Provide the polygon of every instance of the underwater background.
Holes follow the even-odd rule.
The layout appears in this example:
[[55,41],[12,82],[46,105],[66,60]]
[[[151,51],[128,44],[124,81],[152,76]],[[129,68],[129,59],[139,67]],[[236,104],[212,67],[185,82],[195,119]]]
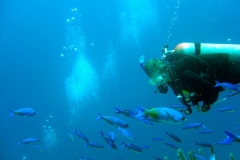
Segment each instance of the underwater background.
[[[214,106],[208,113],[204,114],[195,111],[187,117],[187,121],[180,124],[156,123],[151,127],[146,126],[133,119],[115,113],[114,107],[122,109],[135,109],[137,105],[145,108],[160,107],[167,107],[169,103],[180,103],[171,90],[166,94],[154,94],[156,87],[148,85],[148,78],[139,66],[139,57],[144,54],[146,59],[161,57],[163,45],[168,44],[170,49],[183,42],[222,43],[240,44],[240,0],[198,0],[194,1],[182,0],[72,0],[65,1],[53,0],[30,1],[0,0],[0,96],[0,160],[32,159],[37,160],[49,160],[80,159],[80,156],[93,159],[106,160],[122,159],[127,160],[136,159],[140,160],[153,159],[153,156],[162,158],[166,156],[171,160],[177,159],[177,151],[161,142],[153,141],[152,137],[161,137],[167,140],[172,141],[164,132],[166,130],[180,137],[183,143],[175,143],[185,153],[191,150],[198,151],[199,146],[193,145],[195,141],[214,143],[227,137],[223,131],[228,131],[240,135],[240,131],[233,128],[240,126],[239,96],[235,96]],[[109,147],[98,132],[102,130],[106,134],[111,131],[120,132],[113,126],[108,124],[102,120],[97,120],[97,113],[120,118],[129,124],[129,129],[136,139],[132,141],[121,135],[117,136],[116,144],[119,149],[115,150]],[[218,160],[224,160],[229,159],[229,154],[233,153],[236,160],[240,159],[239,142],[228,146],[215,145],[215,149]],[[104,145],[105,149],[95,149],[88,146],[84,147],[84,142],[75,135],[73,143],[68,134],[73,132],[75,128],[83,133],[91,140]],[[205,135],[199,134],[200,129],[192,131],[182,131],[184,125],[195,122],[200,123],[204,122],[206,127],[213,130],[213,133]],[[37,115],[32,117],[24,117],[18,116],[8,117],[9,111],[27,107],[37,110]],[[141,145],[151,146],[152,150],[145,150],[141,153],[135,153],[125,148],[120,147],[120,141]],[[37,148],[32,144],[25,144],[17,145],[18,140],[34,137],[41,140],[38,144],[42,149]],[[235,113],[217,113],[216,109],[231,105],[237,108]],[[207,148],[202,148],[207,157],[211,156]],[[218,99],[224,98],[227,93],[223,91]]]

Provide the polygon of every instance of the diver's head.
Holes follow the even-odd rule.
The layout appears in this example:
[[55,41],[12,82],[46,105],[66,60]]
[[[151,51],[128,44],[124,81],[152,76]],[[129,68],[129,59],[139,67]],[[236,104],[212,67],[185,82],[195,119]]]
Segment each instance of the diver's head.
[[167,63],[158,59],[151,59],[147,61],[146,61],[144,65],[144,67],[146,74],[150,77],[149,84],[154,85],[160,86],[163,85],[167,84],[168,81],[170,81],[169,69]]

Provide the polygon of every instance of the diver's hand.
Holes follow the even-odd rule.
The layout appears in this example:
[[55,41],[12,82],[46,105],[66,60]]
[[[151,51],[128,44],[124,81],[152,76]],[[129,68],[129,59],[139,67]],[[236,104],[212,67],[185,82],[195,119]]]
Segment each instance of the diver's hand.
[[199,112],[201,112],[201,106],[199,105],[194,105],[194,108]]
[[203,105],[201,108],[201,112],[203,112],[203,113],[207,112],[211,109],[210,106],[211,105]]
[[205,113],[210,110],[210,105],[204,105],[202,106],[198,105],[194,105],[194,108],[198,111],[202,113]]
[[141,57],[140,55],[139,62],[140,64],[144,62],[144,58],[145,58],[143,54]]

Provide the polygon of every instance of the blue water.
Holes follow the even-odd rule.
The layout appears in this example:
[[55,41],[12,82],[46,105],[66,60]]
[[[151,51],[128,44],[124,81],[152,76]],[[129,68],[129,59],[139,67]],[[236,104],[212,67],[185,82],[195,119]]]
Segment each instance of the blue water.
[[[170,103],[180,103],[170,90],[167,95],[154,94],[155,87],[148,85],[148,78],[139,67],[138,60],[141,55],[145,55],[146,59],[155,58],[160,58],[163,44],[167,42],[171,50],[180,42],[228,43],[240,44],[240,32],[239,11],[240,1],[236,0],[215,0],[195,1],[173,0],[132,0],[110,1],[77,0],[61,1],[54,0],[26,1],[1,0],[0,5],[1,14],[0,25],[0,116],[0,160],[21,160],[25,155],[27,159],[42,160],[77,159],[81,156],[101,160],[122,158],[128,160],[136,159],[141,160],[152,159],[153,156],[162,157],[167,156],[171,159],[177,159],[177,151],[160,142],[152,141],[151,137],[162,137],[169,141],[173,141],[162,132],[166,130],[181,137],[182,143],[176,144],[186,153],[191,150],[198,152],[198,147],[194,145],[194,141],[214,143],[227,137],[222,131],[229,131],[240,135],[240,131],[235,131],[234,127],[240,126],[239,109],[239,102],[237,96],[218,104],[207,113],[203,114],[196,112],[187,117],[187,121],[181,124],[154,123],[153,127],[148,127],[130,118],[115,114],[114,107],[129,109],[141,106],[146,108],[166,106]],[[136,138],[134,141],[120,135],[117,138],[116,143],[119,149],[113,150],[107,145],[98,132],[102,129],[106,135],[110,131],[119,132],[116,128],[101,120],[96,120],[97,112],[106,115],[115,116],[129,122],[129,129]],[[240,159],[239,148],[239,142],[229,146],[214,146],[219,160],[228,160],[229,154],[233,153],[236,159]],[[88,147],[84,147],[84,142],[74,135],[74,143],[67,133],[71,133],[76,128],[85,134],[91,141],[95,141],[104,145],[104,149],[98,150]],[[204,122],[207,128],[214,130],[213,134],[205,135],[198,135],[198,130],[187,132],[183,131],[182,127],[191,122]],[[8,117],[9,109],[18,109],[25,107],[35,108],[37,115],[33,117],[22,117],[18,116]],[[120,141],[132,143],[138,145],[150,145],[153,150],[146,150],[142,153],[138,154],[124,148],[120,148]],[[42,140],[37,145],[42,146],[42,151],[30,144],[17,145],[18,140],[34,137]],[[217,114],[215,109],[231,105],[237,108],[236,113]],[[208,149],[202,148],[208,158],[210,154]],[[220,95],[219,99],[224,97],[225,92]],[[79,153],[75,153],[74,146]]]

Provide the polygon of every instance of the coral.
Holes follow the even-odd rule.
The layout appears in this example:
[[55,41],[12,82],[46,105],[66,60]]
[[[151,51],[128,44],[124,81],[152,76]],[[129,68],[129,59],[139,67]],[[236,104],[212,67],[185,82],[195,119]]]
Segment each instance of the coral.
[[[177,155],[179,160],[187,160],[182,150],[180,149],[177,150]],[[196,157],[194,156],[194,152],[193,150],[188,152],[188,156],[190,160],[196,160]],[[204,156],[205,155],[201,148],[200,147],[198,151],[201,156]],[[213,154],[215,153],[214,148],[215,147],[210,147],[212,148],[208,148],[210,149],[210,153]],[[234,156],[231,152],[230,154],[230,160],[235,160],[234,157]],[[168,157],[164,157],[164,160],[168,160]],[[215,159],[217,160],[217,158]]]
[[186,159],[181,149],[178,149],[177,154],[177,155],[179,159],[180,160],[186,160]]
[[198,149],[200,150],[198,150],[201,156],[205,156],[201,148]]
[[231,152],[230,154],[229,157],[230,155],[230,160],[235,160],[233,154]]
[[189,150],[188,155],[190,159],[191,160],[196,160],[196,157],[194,155],[194,151],[190,151]]

